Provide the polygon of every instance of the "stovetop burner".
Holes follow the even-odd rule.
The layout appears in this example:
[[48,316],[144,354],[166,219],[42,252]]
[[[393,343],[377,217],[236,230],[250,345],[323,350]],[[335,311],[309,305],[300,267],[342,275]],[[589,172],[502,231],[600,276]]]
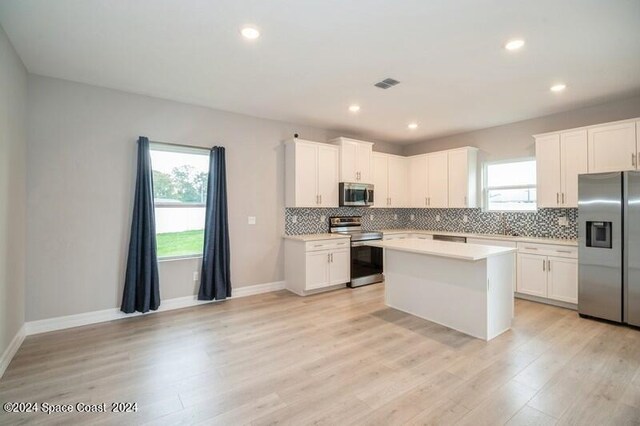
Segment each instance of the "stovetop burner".
[[337,233],[351,236],[351,241],[354,242],[374,240],[378,240],[382,239],[382,233],[374,231],[362,231],[361,224],[362,218],[359,216],[346,216],[342,217],[330,217],[330,233]]

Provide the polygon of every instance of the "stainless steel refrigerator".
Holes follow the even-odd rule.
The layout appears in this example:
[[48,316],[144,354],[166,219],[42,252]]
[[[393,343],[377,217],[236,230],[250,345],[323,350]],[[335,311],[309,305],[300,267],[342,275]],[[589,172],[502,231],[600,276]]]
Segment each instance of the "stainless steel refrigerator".
[[640,173],[631,171],[580,175],[578,188],[579,196],[578,228],[579,248],[579,286],[578,309],[581,316],[588,316],[632,325],[640,326]]

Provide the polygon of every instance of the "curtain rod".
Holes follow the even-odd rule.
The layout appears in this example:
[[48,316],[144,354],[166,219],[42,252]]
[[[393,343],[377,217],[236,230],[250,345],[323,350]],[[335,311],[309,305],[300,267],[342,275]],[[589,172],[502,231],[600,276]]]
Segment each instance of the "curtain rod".
[[149,142],[152,144],[166,145],[179,147],[196,149],[209,151],[212,149],[209,147],[196,146],[192,145],[180,144],[172,143],[157,141],[150,140]]

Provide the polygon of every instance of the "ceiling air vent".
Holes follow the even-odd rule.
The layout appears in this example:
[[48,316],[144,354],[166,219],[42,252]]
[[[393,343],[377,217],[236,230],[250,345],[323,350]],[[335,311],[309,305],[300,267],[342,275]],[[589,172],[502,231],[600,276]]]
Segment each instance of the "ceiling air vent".
[[391,78],[387,78],[375,84],[375,86],[383,89],[387,89],[396,85],[400,82],[396,80]]

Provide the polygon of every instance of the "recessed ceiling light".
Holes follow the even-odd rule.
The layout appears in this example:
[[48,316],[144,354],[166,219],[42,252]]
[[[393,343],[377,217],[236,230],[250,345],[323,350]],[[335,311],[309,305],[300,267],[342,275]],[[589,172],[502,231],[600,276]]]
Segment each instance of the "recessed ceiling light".
[[412,130],[414,130],[418,128],[418,124],[416,123],[409,123],[407,127]]
[[242,27],[241,32],[242,36],[246,38],[251,40],[256,39],[260,36],[260,32],[255,27],[249,26],[244,26],[246,27]]
[[505,49],[510,51],[514,51],[518,50],[524,46],[525,42],[524,40],[520,39],[509,40],[505,45]]
[[349,111],[353,112],[354,113],[358,112],[360,110],[360,106],[356,104],[349,106]]
[[567,85],[560,83],[552,86],[551,86],[550,90],[553,92],[561,92],[565,90]]

